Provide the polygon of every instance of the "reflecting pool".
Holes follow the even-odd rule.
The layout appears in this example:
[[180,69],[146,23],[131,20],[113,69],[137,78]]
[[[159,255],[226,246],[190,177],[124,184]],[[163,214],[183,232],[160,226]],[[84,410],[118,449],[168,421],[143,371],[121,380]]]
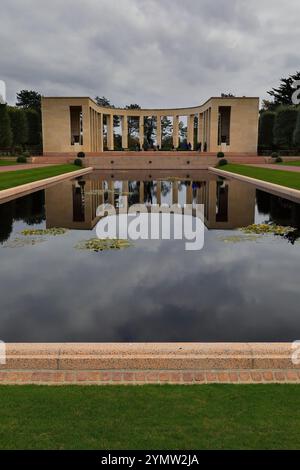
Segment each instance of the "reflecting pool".
[[[256,189],[253,185],[221,179],[206,171],[193,171],[190,175],[183,171],[164,172],[126,171],[112,173],[102,171],[77,179],[71,179],[30,195],[0,205],[0,340],[14,342],[183,341],[292,341],[300,338],[299,283],[300,237],[300,205]],[[128,197],[129,206],[136,203],[157,204],[204,204],[205,234],[204,248],[199,251],[185,251],[183,240],[138,240],[126,249],[110,249],[98,252],[91,250],[78,249],[78,244],[95,237],[96,211],[100,204],[109,203],[118,209],[124,194]],[[284,235],[265,234],[257,236],[247,235],[239,228],[265,222],[292,227],[296,230]],[[66,228],[56,236],[47,231],[38,235],[24,235],[24,230],[49,229]]]

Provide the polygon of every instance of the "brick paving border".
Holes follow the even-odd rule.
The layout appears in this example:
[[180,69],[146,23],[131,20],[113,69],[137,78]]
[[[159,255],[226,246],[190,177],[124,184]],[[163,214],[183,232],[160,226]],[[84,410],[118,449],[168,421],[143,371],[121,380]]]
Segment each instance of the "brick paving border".
[[186,385],[199,384],[211,384],[215,383],[230,384],[293,383],[300,383],[300,369],[296,370],[272,370],[268,369],[254,370],[247,370],[136,370],[68,370],[10,370],[0,371],[0,385],[18,384],[19,385],[29,384],[46,385],[69,385],[73,384],[80,385],[133,385],[156,384],[182,384]]

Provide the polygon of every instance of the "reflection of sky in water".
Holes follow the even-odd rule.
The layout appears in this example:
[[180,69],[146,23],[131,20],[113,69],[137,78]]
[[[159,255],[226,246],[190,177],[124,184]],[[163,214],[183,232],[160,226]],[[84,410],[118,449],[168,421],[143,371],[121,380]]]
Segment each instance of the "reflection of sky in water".
[[[73,249],[77,242],[95,236],[95,231],[71,230],[65,236],[47,237],[47,241],[36,246],[12,249],[0,247],[0,290],[1,300],[0,323],[0,339],[7,341],[284,341],[300,339],[299,278],[300,245],[297,241],[294,245],[279,237],[265,236],[256,242],[226,243],[220,240],[220,236],[239,234],[238,230],[206,230],[204,250],[196,252],[184,252],[184,241],[137,241],[135,246],[121,251],[89,252]],[[21,229],[28,226],[19,218],[14,223],[10,240],[16,238]],[[256,209],[256,222],[264,222],[269,217]],[[32,227],[44,226],[44,223]]]

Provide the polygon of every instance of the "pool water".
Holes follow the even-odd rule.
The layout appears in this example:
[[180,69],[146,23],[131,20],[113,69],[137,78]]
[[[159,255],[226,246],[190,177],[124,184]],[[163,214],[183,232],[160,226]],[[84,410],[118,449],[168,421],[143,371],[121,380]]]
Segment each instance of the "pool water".
[[[218,178],[207,171],[183,172],[144,172],[97,172],[79,179],[71,179],[30,195],[0,205],[0,339],[6,342],[112,342],[235,341],[292,341],[300,338],[300,293],[299,289],[300,233],[300,205],[256,189],[253,185]],[[137,240],[129,248],[96,252],[77,248],[78,243],[96,237],[95,228],[97,222],[96,209],[101,203],[109,203],[119,208],[122,195],[128,196],[129,205],[144,202],[148,205],[162,203],[170,205],[174,203],[204,204],[205,229],[203,250],[197,251],[186,251],[182,240]],[[286,236],[268,234],[257,237],[245,235],[239,228],[257,223],[270,222],[298,229]],[[37,236],[21,235],[23,229],[66,228],[66,233],[55,236],[44,234]]]

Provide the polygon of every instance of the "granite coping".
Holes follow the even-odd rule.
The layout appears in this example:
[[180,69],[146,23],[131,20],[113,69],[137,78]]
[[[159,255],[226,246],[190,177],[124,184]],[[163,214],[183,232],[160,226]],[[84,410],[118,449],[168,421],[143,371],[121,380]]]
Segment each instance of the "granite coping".
[[241,370],[270,369],[299,369],[300,366],[292,363],[293,343],[6,343],[6,364],[0,365],[0,370],[121,370],[215,370],[230,370],[237,369]]
[[213,173],[228,179],[235,179],[243,181],[249,183],[253,184],[260,189],[265,190],[271,193],[285,198],[298,203],[300,200],[300,190],[298,190],[280,185],[268,182],[258,179],[238,174],[212,167],[209,167],[208,170]]
[[60,182],[67,179],[72,179],[81,176],[85,175],[93,171],[93,167],[88,167],[82,169],[71,172],[64,173],[59,175],[43,179],[11,188],[0,191],[0,203],[9,201],[18,197],[21,197],[31,193],[45,188],[49,186]]

